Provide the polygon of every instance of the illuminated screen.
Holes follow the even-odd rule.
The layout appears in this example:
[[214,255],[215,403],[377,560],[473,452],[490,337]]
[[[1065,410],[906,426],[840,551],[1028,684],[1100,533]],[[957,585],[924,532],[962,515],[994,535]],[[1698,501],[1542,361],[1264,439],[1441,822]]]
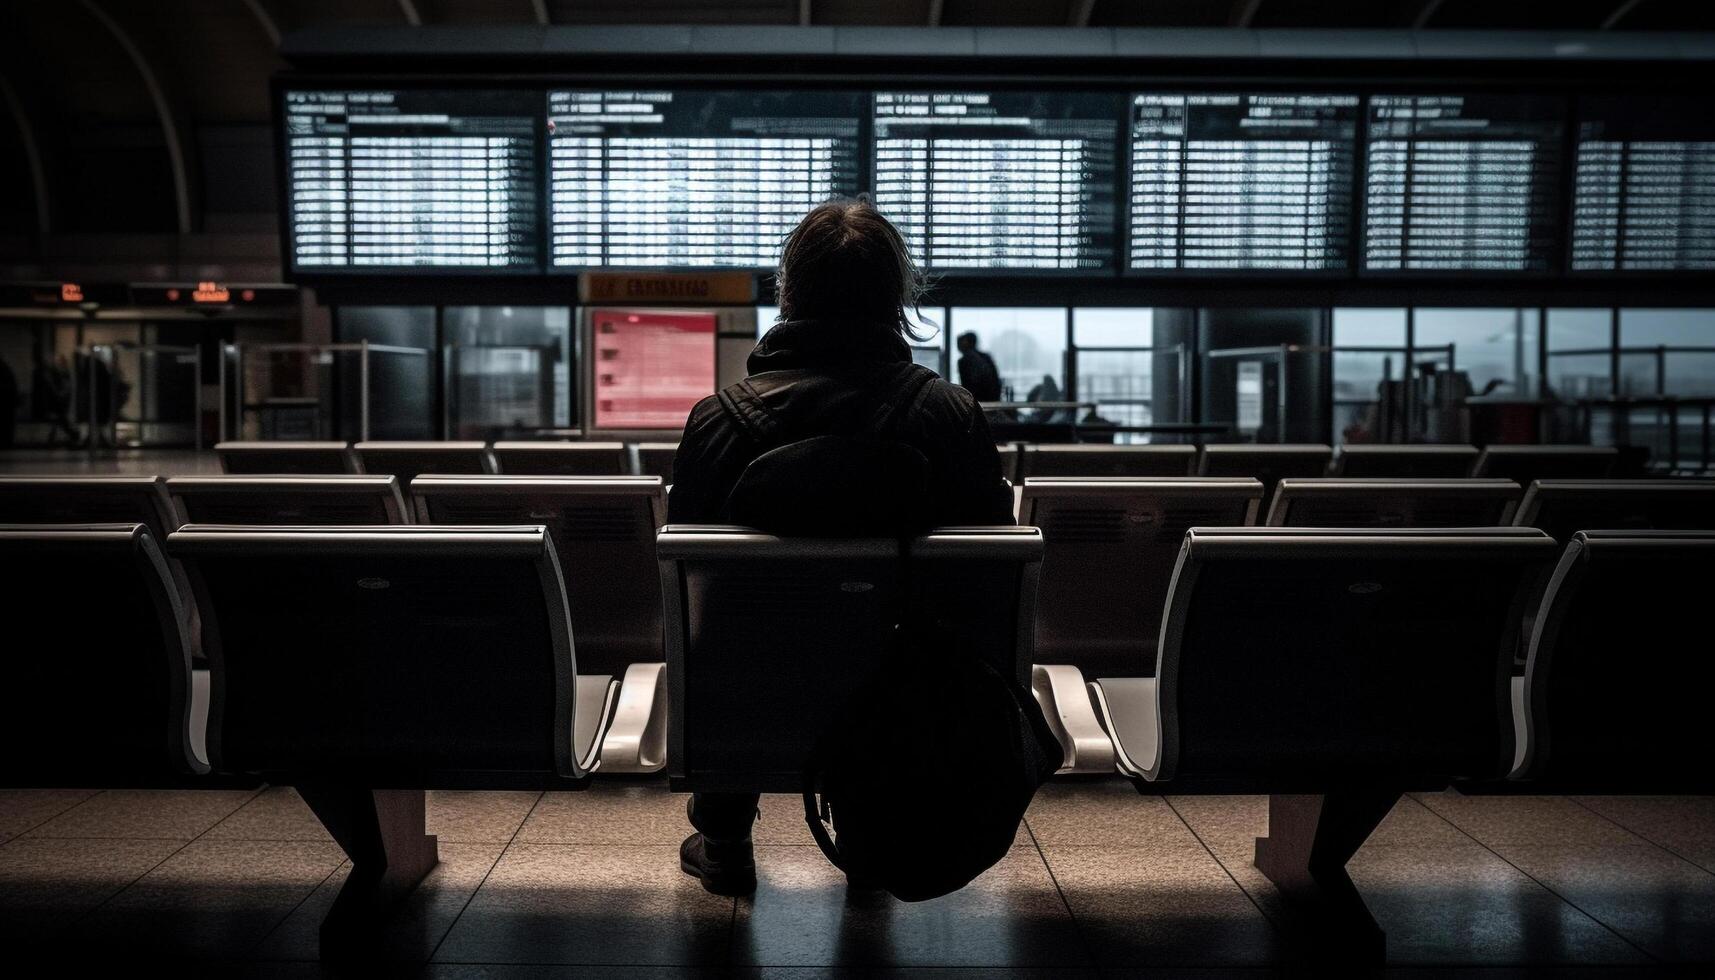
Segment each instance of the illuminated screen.
[[714,392],[716,347],[716,317],[714,313],[599,309],[591,310],[593,330],[593,369],[594,427],[600,429],[682,429],[695,402]]
[[1114,261],[1115,158],[1121,109],[1116,95],[1080,93],[964,92],[880,92],[873,95],[874,192],[876,204],[905,234],[918,261],[930,269],[1106,270]]
[[1572,269],[1576,271],[1705,271],[1715,269],[1715,111],[1707,100],[1594,98],[1582,101],[1579,111],[1574,185]]
[[809,92],[551,91],[548,96],[551,206],[551,265],[558,267],[613,266],[773,267],[788,233],[811,207],[830,199],[857,193],[861,95]]
[[383,273],[428,269],[471,272],[533,272],[539,270],[535,98],[528,92],[482,91],[366,90],[358,91],[285,91],[284,114],[290,261],[299,270],[324,273]]
[[1348,266],[1358,97],[1345,95],[1141,94],[1132,97],[1127,257],[1130,270],[1342,270]]
[[1508,95],[1476,96],[1380,96],[1370,96],[1363,268],[1368,271],[1489,272],[1542,272],[1556,266],[1556,192],[1564,102],[1554,98]]

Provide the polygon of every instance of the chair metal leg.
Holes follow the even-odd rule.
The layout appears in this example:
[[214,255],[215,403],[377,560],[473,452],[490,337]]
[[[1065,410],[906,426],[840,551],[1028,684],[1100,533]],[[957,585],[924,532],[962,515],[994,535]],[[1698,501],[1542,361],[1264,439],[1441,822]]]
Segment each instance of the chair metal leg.
[[379,927],[394,908],[438,863],[437,836],[425,833],[426,795],[423,790],[382,790],[339,784],[300,784],[297,791],[353,863],[349,876],[319,929],[322,958],[333,958],[358,952],[379,935]]
[[1256,838],[1254,865],[1276,885],[1295,910],[1303,915],[1309,949],[1317,959],[1353,960],[1378,965],[1385,962],[1385,935],[1373,918],[1346,870],[1346,864],[1401,797],[1397,791],[1362,789],[1319,795],[1270,795],[1268,836]]

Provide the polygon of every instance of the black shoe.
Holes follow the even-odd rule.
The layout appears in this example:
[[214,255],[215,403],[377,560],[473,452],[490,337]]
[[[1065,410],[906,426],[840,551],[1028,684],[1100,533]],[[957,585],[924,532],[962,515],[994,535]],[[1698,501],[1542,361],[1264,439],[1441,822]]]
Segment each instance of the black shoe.
[[736,841],[723,841],[711,839],[699,832],[688,836],[681,845],[681,868],[687,874],[700,879],[705,889],[714,894],[726,896],[740,896],[752,894],[756,888],[755,862],[752,841],[748,838]]

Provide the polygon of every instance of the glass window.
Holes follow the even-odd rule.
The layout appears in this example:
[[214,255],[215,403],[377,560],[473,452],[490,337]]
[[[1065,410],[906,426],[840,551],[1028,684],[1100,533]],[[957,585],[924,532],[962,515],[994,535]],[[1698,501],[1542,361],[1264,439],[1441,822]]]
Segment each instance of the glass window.
[[[1082,402],[1091,402],[1097,419],[1123,426],[1151,426],[1158,418],[1177,419],[1177,405],[1161,406],[1162,412],[1154,402],[1158,394],[1166,398],[1176,397],[1182,352],[1156,349],[1156,312],[1153,307],[1134,308],[1080,308],[1072,310],[1072,323],[1075,391],[1067,397]],[[1146,433],[1126,433],[1115,437],[1122,442],[1149,442]],[[1157,388],[1157,374],[1163,372],[1163,387]]]
[[[1405,372],[1406,310],[1399,308],[1337,308],[1332,311],[1333,428],[1337,445],[1349,440],[1378,441],[1395,437],[1399,434],[1379,432],[1383,420],[1376,409],[1384,380],[1400,381]],[[1386,350],[1354,350],[1348,348],[1390,348]]]
[[1077,308],[1072,311],[1073,339],[1074,345],[1081,348],[1132,348],[1153,346],[1154,336],[1154,307],[1138,308]]
[[1612,383],[1612,311],[1603,309],[1550,309],[1547,314],[1546,329],[1548,384],[1546,395],[1568,402],[1610,396]]
[[[1539,311],[1526,309],[1418,309],[1414,317],[1414,344],[1417,349],[1454,344],[1455,369],[1467,376],[1472,394],[1534,399],[1538,393],[1537,379],[1539,320]],[[1420,353],[1417,359],[1420,364],[1426,360]]]
[[447,348],[449,434],[454,438],[479,439],[528,434],[530,430],[571,426],[575,405],[571,313],[567,307],[488,306],[484,307],[447,307],[444,316],[444,338]]
[[[906,338],[912,349],[914,361],[940,374],[944,373],[944,357],[946,308],[926,306],[914,311],[907,309],[907,315],[917,334],[922,340]],[[759,339],[776,324],[779,314],[779,306],[756,306],[756,334]]]
[[[390,349],[372,353],[369,358],[368,399],[368,439],[427,439],[441,427],[433,417],[432,399],[437,368],[434,360],[435,307],[345,306],[335,311],[339,342],[348,343],[364,340]],[[350,411],[355,411],[357,393],[363,390],[358,372],[359,354],[335,359],[339,366],[330,383],[349,395],[339,400]]]
[[[1715,309],[1624,309],[1619,312],[1620,345],[1627,350],[1621,361],[1622,392],[1635,395],[1660,393],[1680,397],[1715,397]],[[1641,347],[1658,349],[1654,351],[1633,351]]]
[[[1002,308],[968,307],[951,309],[951,328],[956,338],[968,332],[976,335],[977,349],[991,356],[1001,377],[1001,401],[1063,401],[1066,388],[1065,368],[1068,317],[1066,308]],[[955,380],[968,386],[963,371],[956,368],[961,354],[954,350]]]

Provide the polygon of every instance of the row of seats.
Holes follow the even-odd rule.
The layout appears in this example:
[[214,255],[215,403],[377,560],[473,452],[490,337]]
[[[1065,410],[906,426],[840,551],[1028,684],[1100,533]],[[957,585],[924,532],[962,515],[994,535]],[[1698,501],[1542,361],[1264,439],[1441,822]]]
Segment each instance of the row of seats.
[[1573,445],[1493,445],[1481,450],[1471,445],[1347,445],[1336,455],[1332,447],[1324,444],[1274,444],[1172,445],[1010,444],[999,447],[1003,455],[1003,474],[1017,484],[1032,477],[1090,477],[1229,476],[1258,478],[1269,490],[1281,478],[1335,476],[1375,478],[1442,478],[1483,477],[1508,479],[1524,485],[1538,479],[1591,479],[1611,477],[1620,459],[1616,448]]
[[[1547,792],[1700,792],[1715,788],[1701,757],[1715,744],[1699,709],[1715,669],[1694,637],[1715,552],[1715,532],[1580,531],[1563,547],[1539,529],[1323,529],[1197,528],[1185,533],[1160,609],[1159,647],[1151,676],[1098,674],[1083,688],[1121,772],[1143,783],[1170,781],[1177,791],[1270,792],[1270,836],[1258,840],[1256,863],[1291,899],[1303,899],[1382,941],[1342,867],[1402,792],[1511,779]],[[133,780],[160,772],[244,771],[297,787],[356,864],[323,932],[324,944],[366,921],[380,899],[413,885],[435,862],[435,841],[422,832],[422,788],[580,785],[599,766],[616,699],[614,680],[585,669],[553,538],[541,527],[184,527],[160,543],[143,525],[0,527],[0,552],[10,567],[32,570],[4,594],[13,617],[78,624],[54,655],[18,655],[1,719],[9,777],[28,783]],[[676,790],[795,791],[817,734],[873,672],[896,624],[914,607],[1022,683],[1036,662],[1037,581],[1048,547],[1035,527],[942,530],[910,542],[778,538],[741,528],[665,526],[657,536],[670,689],[668,773]],[[203,621],[209,700],[206,749],[196,745],[188,624],[164,558],[184,565]],[[1510,691],[1513,647],[1527,612],[1534,612],[1518,718]],[[103,615],[90,617],[88,583],[97,584]]]
[[628,443],[612,442],[497,441],[491,444],[478,441],[368,441],[352,444],[334,441],[281,441],[247,442],[220,442],[214,447],[224,472],[231,474],[271,475],[384,474],[407,480],[424,473],[617,476],[636,475],[670,478],[677,443],[657,442]]

